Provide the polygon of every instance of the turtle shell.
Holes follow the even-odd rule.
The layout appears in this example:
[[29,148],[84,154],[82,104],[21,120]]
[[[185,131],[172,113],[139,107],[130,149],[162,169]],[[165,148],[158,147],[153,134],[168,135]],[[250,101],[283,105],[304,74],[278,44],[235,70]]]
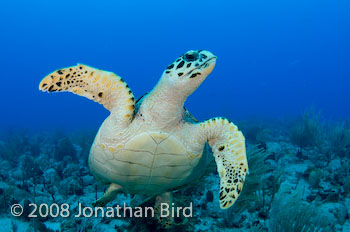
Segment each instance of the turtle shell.
[[[89,162],[91,170],[99,177],[107,182],[114,183],[121,185],[124,191],[130,193],[141,193],[145,195],[156,195],[179,187],[192,181],[203,174],[208,163],[212,158],[209,146],[206,144],[204,150],[203,155],[199,157],[188,154],[187,149],[178,138],[168,133],[156,131],[147,131],[136,135],[129,140],[125,145],[117,145],[111,148],[107,147],[94,146]],[[195,118],[185,109],[183,120],[188,123],[196,123]],[[145,95],[136,102],[135,113],[136,115]]]

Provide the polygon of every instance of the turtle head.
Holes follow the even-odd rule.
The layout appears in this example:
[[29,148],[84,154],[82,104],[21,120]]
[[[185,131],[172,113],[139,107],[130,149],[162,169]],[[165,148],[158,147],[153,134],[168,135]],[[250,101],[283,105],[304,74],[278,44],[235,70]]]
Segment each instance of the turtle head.
[[215,65],[217,57],[208,51],[202,50],[190,50],[179,57],[165,69],[162,76],[155,87],[153,89],[144,99],[140,108],[139,112],[142,112],[142,116],[145,120],[154,122],[161,127],[165,126],[168,127],[172,125],[177,125],[183,119],[184,111],[184,104],[188,96],[191,95],[212,71]]
[[210,74],[214,67],[216,63],[216,56],[210,52],[205,50],[190,50],[178,58],[166,68],[161,79],[161,80],[167,83],[172,88],[177,91],[184,91],[187,96],[191,94],[206,78]]

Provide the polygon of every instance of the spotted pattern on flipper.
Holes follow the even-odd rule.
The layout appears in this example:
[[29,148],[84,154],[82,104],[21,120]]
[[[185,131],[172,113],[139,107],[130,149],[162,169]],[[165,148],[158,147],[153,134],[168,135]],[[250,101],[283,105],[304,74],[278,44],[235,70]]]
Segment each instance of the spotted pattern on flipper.
[[217,165],[217,169],[220,177],[220,194],[219,199],[221,208],[226,209],[232,206],[240,194],[242,190],[246,175],[248,171],[248,165],[246,155],[245,140],[243,135],[233,123],[224,118],[214,118],[200,124],[205,136],[212,148]]
[[123,107],[124,118],[130,118],[133,114],[135,106],[135,101],[133,93],[122,78],[111,72],[105,71],[90,67],[86,65],[78,64],[79,65],[57,70],[45,77],[39,84],[39,89],[45,92],[71,92],[88,98],[103,105],[107,109],[111,111],[115,107]]

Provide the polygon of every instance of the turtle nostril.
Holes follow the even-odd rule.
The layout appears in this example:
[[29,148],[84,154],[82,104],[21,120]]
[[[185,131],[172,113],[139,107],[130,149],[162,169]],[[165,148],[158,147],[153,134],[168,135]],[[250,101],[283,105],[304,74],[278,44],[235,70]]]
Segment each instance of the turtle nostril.
[[199,54],[197,52],[194,52],[190,53],[185,54],[184,58],[186,60],[184,61],[191,62],[197,60],[199,58]]

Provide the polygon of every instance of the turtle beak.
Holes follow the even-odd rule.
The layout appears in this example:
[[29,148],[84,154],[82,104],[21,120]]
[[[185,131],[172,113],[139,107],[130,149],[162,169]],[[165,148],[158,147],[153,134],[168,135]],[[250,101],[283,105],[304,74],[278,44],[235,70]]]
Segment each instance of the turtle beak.
[[204,74],[209,75],[211,73],[215,66],[217,57],[215,56],[212,57],[205,62],[204,65],[203,73],[206,73]]
[[198,71],[206,76],[210,74],[215,66],[217,57],[212,53],[208,51],[204,50],[199,50],[198,53],[198,59],[197,59],[201,64],[190,70],[187,74],[191,78],[193,78],[194,77],[190,75]]

